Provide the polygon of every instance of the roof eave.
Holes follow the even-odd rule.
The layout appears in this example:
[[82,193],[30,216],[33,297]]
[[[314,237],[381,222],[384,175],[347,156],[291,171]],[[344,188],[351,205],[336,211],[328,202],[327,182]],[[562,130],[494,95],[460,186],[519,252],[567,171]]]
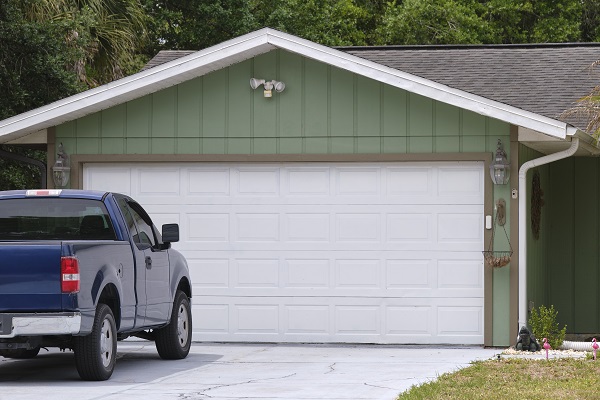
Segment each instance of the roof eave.
[[31,132],[47,128],[117,105],[206,74],[243,60],[271,51],[275,48],[267,42],[267,35],[261,30],[224,42],[220,44],[194,53],[190,55],[83,92],[1,121],[0,122],[0,143],[4,143],[18,138]]
[[563,122],[513,107],[369,61],[353,55],[268,28],[264,28],[133,75],[10,118],[0,122],[0,143],[10,141],[28,133],[63,123],[180,83],[278,48],[304,56],[381,82],[401,89],[462,108],[512,124],[532,129],[556,138],[565,139],[567,132],[567,124]]

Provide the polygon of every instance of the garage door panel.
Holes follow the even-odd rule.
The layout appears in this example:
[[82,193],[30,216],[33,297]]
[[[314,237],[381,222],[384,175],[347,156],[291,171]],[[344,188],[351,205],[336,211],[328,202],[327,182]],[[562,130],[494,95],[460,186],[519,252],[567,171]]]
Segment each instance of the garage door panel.
[[312,335],[319,335],[324,338],[329,334],[330,328],[330,307],[327,305],[294,305],[288,304],[283,306],[284,310],[284,318],[282,328],[283,334]]
[[[325,251],[338,252],[358,251],[373,252],[412,251],[435,253],[442,251],[454,251],[457,247],[456,242],[436,243],[414,241],[410,243],[402,242],[392,242],[379,246],[374,246],[375,241],[361,242],[349,239],[332,242],[302,241],[289,241],[284,243],[268,237],[266,233],[258,239],[245,238],[236,243],[226,243],[222,240],[213,240],[205,236],[193,238],[185,243],[174,243],[173,247],[178,250],[187,252],[197,250],[221,252],[231,251],[258,252],[284,252],[288,251],[297,252],[321,252]],[[478,253],[481,257],[482,246],[475,243],[460,243],[463,248],[461,253]],[[186,231],[183,223],[179,230]],[[274,243],[276,243],[277,249],[273,251]]]
[[410,163],[306,163],[226,164],[222,163],[110,165],[88,163],[84,167],[84,188],[116,191],[130,195],[143,204],[158,226],[173,222],[180,223],[181,241],[172,245],[187,257],[193,285],[194,340],[251,341],[483,344],[483,188],[484,172],[482,162]]
[[132,185],[132,178],[131,180],[132,171],[130,167],[117,167],[103,166],[100,168],[95,168],[92,173],[84,174],[84,187],[97,190],[115,191],[116,192],[131,195]]
[[280,196],[280,167],[265,167],[233,168],[234,177],[232,181],[234,189],[234,194],[238,196],[263,197]]
[[479,244],[483,239],[483,219],[481,213],[440,213],[437,217],[437,222],[438,242],[471,243]]
[[233,334],[245,334],[278,335],[280,332],[280,323],[279,310],[280,308],[278,304],[254,304],[244,301],[243,303],[233,304],[231,308],[233,316],[233,321],[231,329]]
[[464,198],[480,199],[484,192],[483,188],[482,169],[477,167],[464,167],[459,168],[442,166],[438,169],[438,183],[437,181],[438,195],[441,197],[454,196],[459,195]]
[[430,339],[433,336],[431,332],[435,330],[436,323],[435,308],[427,305],[413,306],[390,305],[386,309],[386,334],[398,337],[417,337]]
[[[378,167],[357,169],[355,163],[346,168],[337,168],[327,164],[319,164],[319,168],[306,165],[291,167],[284,164],[272,164],[276,167],[261,167],[237,168],[224,164],[208,164],[199,169],[191,165],[177,169],[149,165],[126,168],[101,166],[97,164],[86,164],[86,169],[94,172],[84,175],[84,186],[105,190],[119,191],[133,196],[146,198],[151,203],[157,203],[156,195],[181,195],[179,201],[184,203],[192,198],[196,204],[224,204],[245,204],[248,198],[256,197],[262,201],[276,204],[282,201],[320,204],[324,201],[334,204],[345,204],[350,196],[355,201],[379,204],[437,204],[441,202],[469,204],[481,204],[483,200],[481,169],[410,167],[421,163],[407,163],[401,168],[384,164]],[[219,202],[214,202],[216,196]]]
[[382,280],[381,263],[381,259],[359,259],[353,258],[351,259],[337,259],[335,262],[334,289],[370,289],[377,289],[378,293],[384,286],[384,281]]
[[190,277],[193,283],[193,294],[205,292],[209,288],[222,288],[229,291],[231,278],[230,277],[231,273],[229,266],[231,261],[227,258],[217,259],[200,259],[188,258],[187,260],[190,271]]
[[329,197],[331,192],[330,171],[330,167],[324,167],[314,168],[309,167],[297,168],[289,167],[291,168],[284,168],[285,179],[284,194],[286,198],[303,197],[301,198],[312,197],[317,197],[323,199]]
[[260,290],[270,288],[280,288],[280,271],[278,259],[236,259],[232,265],[233,271],[232,288],[252,288]]
[[[227,243],[230,239],[230,214],[208,213],[189,213],[184,215],[185,224],[180,227],[181,240],[187,243],[200,242],[207,242],[212,243],[216,242]],[[177,243],[173,245],[179,246]],[[154,219],[154,212],[152,216]]]
[[483,334],[482,317],[483,311],[481,307],[459,307],[446,305],[438,307],[437,312],[438,327],[437,332],[439,337],[458,336],[456,337],[473,336],[479,336]]
[[335,222],[335,241],[340,242],[379,243],[381,242],[381,235],[382,231],[381,224],[381,215],[374,213],[362,213],[357,212],[353,213],[339,213],[334,216]]
[[199,169],[192,168],[188,169],[186,179],[187,186],[186,197],[211,197],[218,196],[229,197],[230,193],[230,172],[229,168],[222,167],[216,168],[209,168]]
[[[230,287],[239,287],[225,279],[242,274],[255,274],[257,282],[262,273],[269,271],[271,278],[268,285],[259,283],[253,287],[260,290],[266,287],[279,288],[294,295],[301,295],[301,288],[309,289],[305,295],[314,295],[316,289],[334,289],[338,293],[348,295],[348,289],[357,288],[355,295],[361,296],[372,295],[363,289],[376,289],[383,296],[433,296],[440,297],[449,296],[482,297],[483,262],[476,258],[478,254],[471,254],[472,258],[438,259],[394,259],[364,258],[349,258],[351,254],[341,253],[334,257],[328,253],[312,254],[310,259],[294,258],[272,258],[272,253],[264,252],[249,258],[227,258],[225,253],[222,258],[206,259],[188,255],[188,262],[192,274],[195,289],[200,292],[212,287],[219,287],[224,289],[219,295],[225,295]],[[252,288],[251,282],[246,280],[243,287]],[[280,278],[276,285],[275,276]]]
[[282,241],[293,242],[331,242],[331,216],[329,213],[299,212],[292,212],[283,215],[282,228],[283,232]]
[[262,243],[264,248],[264,242],[268,242],[272,246],[273,243],[279,243],[281,230],[280,227],[280,214],[272,213],[268,214],[252,213],[238,213],[233,216],[233,225],[232,240],[235,242],[258,242]]
[[197,305],[194,297],[193,313],[194,321],[201,321],[195,326],[194,339],[212,341],[225,334],[231,335],[242,341],[251,341],[267,335],[272,341],[302,342],[309,341],[324,342],[390,343],[391,336],[396,342],[430,344],[479,344],[483,339],[481,319],[483,305],[480,299],[465,302],[460,299],[361,299],[315,298],[255,297],[250,303],[243,297],[234,297],[225,302],[210,304],[211,300],[203,300]]
[[376,167],[354,167],[345,168],[335,168],[335,194],[342,197],[369,196],[375,196],[379,197],[381,194],[381,169]]
[[329,289],[332,274],[330,266],[331,260],[325,259],[288,259],[282,260],[283,266],[282,284],[284,288],[291,289],[298,289],[302,288],[311,289]]
[[478,290],[483,286],[483,272],[482,263],[478,260],[438,260],[437,266],[438,264],[437,272],[438,282],[437,286],[440,288],[455,289],[465,289],[474,288]]
[[170,168],[154,168],[151,170],[141,169],[137,171],[137,189],[133,195],[136,199],[140,197],[152,196],[154,199],[158,196],[179,196],[181,193],[180,169],[175,167]]
[[[436,288],[414,289],[390,289],[382,291],[378,285],[368,286],[362,288],[341,286],[327,287],[322,286],[310,287],[277,287],[261,282],[252,287],[248,285],[256,283],[247,281],[245,285],[237,284],[225,287],[208,284],[204,286],[195,286],[193,292],[195,297],[207,297],[216,296],[220,298],[243,296],[251,297],[262,296],[277,296],[282,297],[289,296],[297,298],[322,297],[342,298],[381,299],[398,299],[402,298],[409,299],[467,299],[472,298],[477,299],[481,298],[481,291],[474,289],[442,289]],[[331,289],[336,289],[334,296]]]
[[335,324],[334,335],[339,336],[351,335],[354,336],[380,336],[382,332],[382,316],[380,306],[374,305],[334,305]]
[[435,169],[427,167],[406,167],[402,168],[390,167],[387,171],[387,180],[386,184],[387,190],[387,195],[399,200],[399,198],[404,198],[405,202],[409,200],[413,202],[415,197],[422,197],[431,198],[437,196],[436,189]]

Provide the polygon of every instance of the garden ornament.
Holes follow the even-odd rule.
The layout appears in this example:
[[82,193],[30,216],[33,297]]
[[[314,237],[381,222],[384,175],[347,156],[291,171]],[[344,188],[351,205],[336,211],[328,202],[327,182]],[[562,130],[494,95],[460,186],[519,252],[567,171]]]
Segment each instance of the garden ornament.
[[593,338],[592,341],[593,355],[593,359],[596,360],[596,357],[597,349],[600,347],[596,341],[596,338]]
[[518,338],[516,346],[516,350],[523,351],[531,351],[533,352],[541,350],[541,346],[537,341],[535,337],[529,330],[526,326],[523,326],[519,332]]
[[543,338],[543,347],[546,351],[546,358],[548,361],[548,350],[552,348],[551,347],[547,340],[547,338]]

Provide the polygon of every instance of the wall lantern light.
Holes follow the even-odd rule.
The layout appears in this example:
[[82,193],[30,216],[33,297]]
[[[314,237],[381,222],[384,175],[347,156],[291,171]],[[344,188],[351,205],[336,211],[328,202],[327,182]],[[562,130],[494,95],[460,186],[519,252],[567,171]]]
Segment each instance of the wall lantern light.
[[252,89],[257,89],[260,85],[264,85],[264,91],[263,93],[264,97],[268,98],[272,97],[272,92],[273,88],[278,93],[282,92],[285,88],[285,84],[282,82],[274,80],[268,81],[262,79],[250,78],[250,85]]
[[491,178],[494,184],[501,185],[507,184],[509,180],[510,176],[510,165],[507,159],[506,153],[504,150],[500,139],[498,139],[497,148],[493,162],[490,166],[490,172]]
[[61,142],[58,147],[57,158],[52,168],[53,174],[53,180],[56,188],[62,188],[66,187],[69,181],[70,173],[70,164],[68,154],[64,150],[63,145]]

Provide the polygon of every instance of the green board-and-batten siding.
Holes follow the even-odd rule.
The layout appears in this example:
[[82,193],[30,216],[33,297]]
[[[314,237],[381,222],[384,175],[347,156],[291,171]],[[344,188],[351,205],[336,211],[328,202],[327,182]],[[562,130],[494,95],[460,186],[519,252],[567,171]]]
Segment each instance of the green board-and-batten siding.
[[[56,141],[62,141],[71,154],[374,154],[490,152],[494,150],[498,137],[508,138],[508,124],[417,95],[285,51],[274,51],[155,93],[61,125],[56,128]],[[251,77],[282,80],[287,86],[283,93],[274,93],[271,99],[263,97],[262,86],[253,91],[248,84]]]
[[598,243],[600,243],[600,215],[598,211],[600,178],[600,161],[596,158],[575,157],[550,164],[549,173],[550,181],[545,192],[547,208],[545,223],[548,231],[547,257],[541,278],[546,283],[545,304],[554,306],[558,311],[559,323],[567,325],[567,333],[600,333],[600,319],[598,314],[600,307],[599,286],[600,288],[600,256],[598,252]]
[[[527,259],[528,281],[528,301],[533,302],[533,306],[554,306],[558,313],[558,320],[561,326],[567,324],[567,333],[592,334],[600,333],[600,297],[598,288],[600,287],[600,256],[597,249],[600,242],[600,214],[597,206],[600,200],[600,162],[597,158],[573,157],[536,168],[539,172],[544,202],[542,209],[540,239],[534,239],[531,230],[530,212],[533,169],[527,175],[527,227],[528,255]],[[520,163],[543,156],[521,145],[520,154]]]

